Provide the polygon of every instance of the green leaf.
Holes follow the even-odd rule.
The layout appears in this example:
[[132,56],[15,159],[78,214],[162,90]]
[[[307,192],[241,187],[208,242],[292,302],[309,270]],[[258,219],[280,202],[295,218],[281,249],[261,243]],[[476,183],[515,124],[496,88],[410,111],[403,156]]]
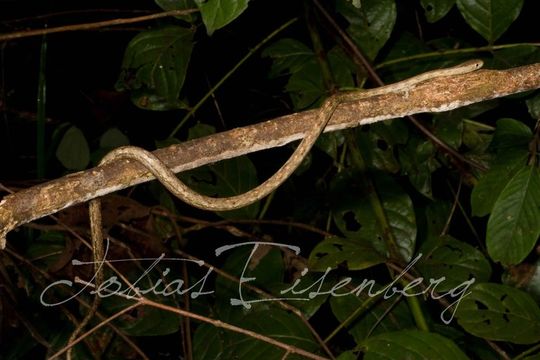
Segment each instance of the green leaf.
[[216,130],[213,126],[206,124],[198,123],[188,129],[188,140],[196,139],[214,134],[215,134]]
[[214,31],[223,27],[231,22],[246,10],[248,5],[249,0],[194,0],[201,12],[203,21],[206,27],[208,35],[212,35]]
[[491,267],[489,263],[481,252],[465,242],[459,241],[449,236],[444,236],[427,242],[422,246],[420,251],[423,255],[422,259],[417,265],[424,278],[438,279],[445,276],[445,280],[437,285],[437,292],[446,291],[457,287],[465,281],[475,278],[476,282],[483,282],[489,280],[491,273]]
[[432,198],[432,180],[431,175],[440,165],[436,158],[436,152],[433,144],[418,137],[413,137],[405,147],[400,147],[398,150],[402,173],[408,176],[409,180],[416,190],[428,198]]
[[530,355],[523,358],[523,360],[540,360],[540,353],[537,352],[536,354]]
[[[258,333],[278,339],[279,341],[313,352],[320,348],[313,338],[312,334],[302,321],[295,315],[282,310],[273,308],[254,313],[247,313],[242,322],[242,327],[252,330]],[[232,339],[231,354],[240,356],[226,356],[222,359],[231,359],[237,357],[242,359],[279,360],[283,359],[284,351],[270,344],[261,342],[253,338],[243,335],[235,333],[230,333]]]
[[58,270],[58,265],[62,266],[69,262],[70,257],[73,255],[74,247],[69,240],[65,238],[64,234],[53,231],[49,231],[47,232],[42,232],[40,236],[33,240],[26,252],[26,257],[32,260],[34,265],[44,269],[54,269]]
[[510,150],[500,152],[495,159],[488,172],[482,175],[473,190],[471,196],[472,216],[484,216],[492,212],[494,205],[502,191],[516,172],[525,166],[528,156],[528,151],[525,149],[508,149]]
[[328,59],[331,69],[335,84],[340,88],[351,88],[355,85],[354,78],[354,74],[357,70],[356,65],[351,61],[349,56],[345,53],[341,47],[335,45],[328,53]]
[[[348,331],[358,345],[369,336],[411,328],[415,326],[414,320],[408,307],[406,301],[400,301],[395,305],[395,299],[392,298],[379,302],[362,313],[353,321]],[[381,289],[377,286],[371,291],[368,286],[359,296],[349,295],[351,296],[331,297],[330,302],[331,308],[334,315],[341,323],[350,319],[369,297],[369,293],[374,294]]]
[[531,344],[540,340],[540,308],[528,294],[520,290],[504,285],[488,283],[480,283],[472,287],[471,293],[462,300],[457,309],[456,314],[459,324],[468,332],[476,336],[497,341],[507,341],[518,344]]
[[357,358],[357,357],[353,351],[347,351],[342,353],[335,359],[338,360],[356,360]]
[[81,130],[75,126],[71,126],[66,132],[61,140],[56,152],[56,157],[66,169],[75,170],[81,170],[87,167],[90,160],[90,153],[88,144]]
[[336,237],[330,237],[318,243],[311,253],[309,259],[309,269],[315,271],[325,271],[328,267],[335,268],[341,264],[346,264],[349,270],[362,270],[384,262],[385,258],[378,253],[373,247],[369,241],[358,239],[353,240]]
[[203,323],[197,327],[194,335],[193,344],[193,360],[213,360],[220,359],[225,350],[225,343],[227,336],[224,331],[212,325]]
[[428,22],[433,23],[439,20],[445,16],[451,9],[455,5],[456,0],[421,0],[421,4],[424,9],[426,18],[427,18]]
[[[246,335],[232,332],[226,332],[209,325],[205,324],[198,327],[194,337],[194,359],[205,360],[215,359],[278,360],[283,359],[284,350]],[[318,346],[309,330],[301,320],[295,315],[276,308],[268,308],[258,311],[250,310],[245,310],[242,317],[234,324],[248,330],[274,338],[279,341],[313,352],[317,350]],[[292,355],[290,359],[299,359]]]
[[495,203],[493,210],[488,222],[486,241],[488,252],[494,261],[499,261],[506,265],[519,263],[528,255],[533,248],[540,234],[540,170],[533,166],[527,166],[520,169],[512,178],[503,190]]
[[540,94],[537,94],[537,95],[527,100],[526,102],[529,113],[533,119],[540,119]]
[[407,139],[407,128],[403,126],[403,122],[396,121],[392,122],[377,123],[370,125],[369,132],[357,132],[358,145],[361,149],[366,161],[375,168],[387,173],[397,173],[400,169],[400,165],[397,160],[395,154],[396,145],[405,143]]
[[[270,284],[266,286],[270,293],[274,294],[275,298],[287,298],[286,302],[292,305],[303,313],[306,318],[311,318],[326,303],[332,292],[337,293],[340,291],[336,286],[340,281],[334,272],[326,273],[319,273],[310,268],[304,276],[300,269],[296,269],[300,274],[300,278],[295,278],[292,283],[285,283],[283,282]],[[321,287],[314,287],[313,284],[321,284],[321,278],[325,278]],[[313,296],[311,299],[310,295],[313,291]],[[295,292],[292,292],[292,287]],[[295,283],[299,280],[298,284]]]
[[498,119],[496,126],[496,130],[492,141],[490,147],[497,151],[505,151],[510,148],[519,148],[517,147],[527,148],[532,137],[532,133],[529,127],[523,123],[517,120],[509,118]]
[[454,342],[438,334],[415,330],[401,330],[403,331],[385,333],[368,339],[365,343],[365,360],[380,360],[397,359],[420,360],[429,360],[433,359],[444,360],[467,360],[468,358],[457,346]]
[[338,157],[340,146],[344,145],[344,137],[342,132],[331,132],[327,133],[323,133],[317,140],[315,144],[316,148],[324,152],[333,159],[336,163],[339,161]]
[[[214,164],[182,173],[180,177],[186,184],[195,190],[208,196],[227,197],[241,194],[252,189],[258,185],[256,170],[252,162],[246,157],[238,157]],[[255,203],[237,210],[218,212],[219,215],[228,219],[254,219],[258,213],[260,202]]]
[[[168,11],[177,10],[184,10],[197,8],[194,0],[155,0],[156,4],[164,10]],[[188,22],[193,23],[197,18],[196,14],[188,14],[190,15],[176,16],[176,18],[181,19]]]
[[272,66],[269,75],[270,78],[274,78],[280,75],[287,74],[285,73],[293,74],[301,70],[306,63],[313,58],[314,54],[313,51],[301,42],[294,39],[282,39],[274,43],[265,49],[262,53],[262,57],[270,57],[272,60]]
[[347,19],[350,25],[346,30],[363,52],[370,59],[374,59],[380,50],[388,40],[393,30],[397,15],[396,6],[394,0],[363,0],[361,9],[354,7],[350,2],[343,0],[337,1],[337,10]]
[[[378,222],[377,217],[370,204],[366,191],[358,182],[359,176],[349,171],[344,171],[336,176],[331,184],[332,196],[332,213],[337,226],[346,237],[353,239],[362,238],[372,241],[374,248],[384,254],[387,250],[384,244],[385,235]],[[416,236],[416,223],[413,205],[409,197],[391,177],[377,173],[373,179],[394,236],[397,240],[401,252],[405,260],[410,260],[414,251]]]
[[362,0],[348,0],[346,1],[350,1],[352,5],[356,8],[360,9],[362,6]]
[[491,129],[485,126],[481,123],[473,121],[464,121],[463,138],[463,145],[470,150],[469,154],[473,155],[477,155],[478,159],[476,160],[485,161],[488,155],[487,150],[491,141],[493,137],[493,133]]
[[[471,359],[486,360],[501,360],[500,354],[499,354],[492,348],[483,339],[466,335],[466,333],[462,333],[464,335],[454,341],[459,342],[460,348],[464,349],[470,357]],[[446,329],[450,329],[447,326]]]
[[[252,244],[247,244],[234,250],[230,250],[223,254],[228,256],[222,270],[237,277],[254,278],[253,281],[249,281],[248,284],[259,287],[263,289],[269,284],[282,283],[284,276],[284,267],[283,260],[279,246],[258,245],[254,254],[252,252],[256,246]],[[239,283],[220,277],[216,281],[216,293],[218,298],[223,299],[224,303],[227,307],[231,307],[230,298],[238,298],[239,294]],[[243,288],[243,293],[250,294],[248,289]],[[241,305],[233,308],[242,310]],[[259,298],[259,295],[253,295]],[[248,265],[245,270],[246,263]],[[248,297],[253,298],[249,295]]]
[[[396,40],[388,50],[388,54],[384,57],[384,61],[397,60],[409,56],[413,56],[421,53],[428,52],[432,49],[423,41],[413,34],[405,31],[396,34]],[[422,72],[427,71],[433,62],[433,60],[427,61],[422,61],[419,59],[412,63],[407,61],[389,65],[386,71],[399,74],[399,76],[391,78],[393,80],[402,79],[416,75]]]
[[495,42],[509,27],[519,15],[523,4],[523,0],[457,0],[458,8],[468,24],[491,44]]
[[286,86],[286,92],[288,92],[291,98],[295,110],[299,110],[307,108],[314,105],[321,97],[325,95],[325,88],[320,69],[320,67],[315,58],[311,58],[300,70],[292,74]]
[[[494,52],[494,56],[490,68],[499,69],[504,69],[540,62],[540,51],[537,46],[529,45],[520,45],[518,46],[513,46],[509,48],[504,48]],[[516,94],[511,97],[518,97],[523,96],[520,94]]]
[[[70,332],[74,331],[65,326],[57,330],[55,327],[51,328],[50,326],[43,331],[48,335],[48,339],[51,354],[64,348],[66,343],[70,337]],[[85,346],[75,346],[73,349],[72,359],[78,360],[82,359],[86,359],[94,357],[103,357],[105,351],[100,351],[91,353],[89,348]],[[88,338],[89,341],[99,341],[97,334],[91,334]],[[34,321],[50,322],[43,318],[34,319]],[[55,322],[59,323],[58,326],[62,325],[61,318],[57,318]],[[13,359],[16,360],[22,359],[21,357]],[[100,336],[103,333],[99,333]],[[29,356],[33,356],[30,353]]]
[[540,259],[532,263],[526,262],[506,269],[502,277],[503,284],[515,287],[523,290],[530,294],[537,302],[540,300]]
[[450,213],[451,213],[451,203],[443,200],[436,200],[428,203],[425,209],[418,209],[422,215],[418,216],[419,236],[421,236],[423,241],[422,245],[427,241],[434,239],[439,238],[445,227]]
[[463,119],[457,119],[447,114],[441,114],[434,117],[434,132],[436,136],[448,144],[455,148],[459,148],[462,144],[463,124]]
[[[319,64],[314,55],[309,58],[305,58],[306,62],[296,71],[292,74],[286,86],[286,91],[289,92],[295,108],[297,110],[303,109],[313,105],[319,100],[326,95],[326,88],[321,73]],[[337,87],[349,87],[353,86],[352,66],[340,49],[334,48],[328,54],[328,59]]]
[[492,212],[494,205],[500,194],[515,173],[525,165],[528,157],[528,145],[532,137],[532,133],[528,126],[517,120],[508,118],[504,118],[497,121],[495,133],[489,147],[498,153],[492,162],[490,170],[481,177],[478,183],[473,190],[471,197],[472,214],[476,216],[484,216]]
[[193,46],[193,31],[177,26],[169,26],[163,28],[141,32],[131,40],[125,52],[122,67],[122,72],[116,86],[118,90],[136,90],[135,104],[143,108],[161,110],[181,108],[185,107],[178,99],[183,86]]
[[180,325],[180,315],[173,314],[168,311],[148,306],[146,307],[140,307],[136,309],[136,314],[131,316],[129,321],[123,321],[120,327],[125,334],[129,336],[156,336],[172,334],[178,332]]
[[[287,301],[301,311],[309,319],[326,301],[331,291],[337,282],[336,276],[331,272],[322,275],[310,270],[294,280],[294,284],[284,282],[284,260],[281,254],[282,248],[278,245],[260,245],[248,262],[248,257],[254,248],[251,243],[236,250],[228,257],[222,270],[237,277],[254,278],[247,284],[256,286],[270,294],[274,294],[274,299],[287,298]],[[231,306],[231,299],[240,299],[238,282],[228,280],[220,276],[216,280],[216,310],[221,320],[241,323],[246,316],[244,306]],[[242,291],[242,298],[246,301],[255,300],[251,304],[251,311],[263,310],[275,304],[275,300],[260,302],[262,296],[244,287]],[[321,286],[317,290],[312,285],[317,283]],[[309,297],[310,292],[315,292],[313,299]],[[321,278],[325,280],[321,283]],[[290,289],[294,287],[294,292]]]
[[111,128],[102,135],[100,139],[100,148],[114,148],[122,146],[129,145],[129,140],[126,135],[125,135],[117,128]]
[[[312,50],[300,42],[292,39],[283,39],[273,44],[263,52],[263,57],[269,57],[273,60],[271,70],[269,76],[273,78],[283,75],[291,75],[285,89],[290,95],[296,110],[304,109],[314,104],[321,98],[326,95],[326,88],[321,73],[319,64]],[[338,87],[351,87],[354,85],[353,78],[354,66],[339,47],[335,47],[328,52],[328,61],[332,71],[335,82]]]

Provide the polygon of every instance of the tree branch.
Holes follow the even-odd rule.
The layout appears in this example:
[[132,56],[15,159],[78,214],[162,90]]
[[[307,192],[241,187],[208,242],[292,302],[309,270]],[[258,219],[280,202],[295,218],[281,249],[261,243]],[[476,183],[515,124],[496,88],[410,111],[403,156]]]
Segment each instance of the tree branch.
[[[439,77],[423,82],[407,93],[390,93],[363,99],[356,102],[340,104],[325,131],[333,131],[423,112],[442,112],[471,104],[512,94],[540,88],[540,63],[506,70],[481,70],[465,74],[448,77]],[[5,248],[5,237],[8,232],[21,225],[71,206],[153,179],[150,173],[141,165],[123,160],[73,174],[35,186],[5,197],[0,203],[0,249]],[[204,165],[262,150],[281,146],[301,138],[308,131],[316,117],[318,110],[312,110],[281,117],[261,123],[216,134],[155,151],[155,155],[175,172],[190,170]]]

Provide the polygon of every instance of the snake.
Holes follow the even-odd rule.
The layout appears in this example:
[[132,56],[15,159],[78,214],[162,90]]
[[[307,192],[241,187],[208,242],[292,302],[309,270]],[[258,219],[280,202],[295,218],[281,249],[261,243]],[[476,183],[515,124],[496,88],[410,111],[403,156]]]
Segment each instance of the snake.
[[367,90],[339,93],[328,98],[320,108],[316,120],[294,152],[282,167],[274,174],[264,182],[256,187],[242,194],[223,198],[216,198],[203,195],[193,190],[177,178],[175,174],[152,153],[139,147],[131,146],[120,147],[110,152],[101,160],[100,165],[123,159],[133,160],[141,164],[147,169],[174,195],[181,200],[193,206],[204,210],[217,211],[223,211],[237,209],[251,204],[267,196],[283,183],[296,169],[301,163],[327,125],[333,114],[340,103],[356,101],[367,98],[392,93],[408,91],[421,82],[443,76],[452,76],[478,70],[484,63],[480,60],[471,60],[456,66],[426,72],[408,79],[385,86]]
[[[149,151],[135,146],[125,146],[114,149],[102,158],[99,165],[104,165],[121,159],[135,161],[141,164],[150,172],[175,196],[181,200],[197,208],[210,211],[224,211],[237,209],[251,204],[267,196],[280,186],[300,165],[321,134],[339,105],[345,102],[351,102],[392,93],[407,92],[420,83],[434,78],[452,76],[468,73],[479,69],[483,66],[483,62],[477,59],[468,61],[452,67],[432,70],[392,84],[372,89],[339,93],[331,96],[324,101],[318,112],[312,128],[307,132],[293,153],[280,169],[265,181],[256,187],[242,194],[221,198],[210,197],[196,192],[179,179],[172,170]],[[99,266],[104,259],[103,238],[101,222],[101,203],[100,198],[90,200],[89,208],[93,253],[96,274],[95,281],[96,290],[103,281],[103,268]],[[91,307],[84,318],[71,335],[69,341],[74,341],[96,312],[99,305],[99,295],[96,294]],[[72,347],[68,353],[70,359]]]

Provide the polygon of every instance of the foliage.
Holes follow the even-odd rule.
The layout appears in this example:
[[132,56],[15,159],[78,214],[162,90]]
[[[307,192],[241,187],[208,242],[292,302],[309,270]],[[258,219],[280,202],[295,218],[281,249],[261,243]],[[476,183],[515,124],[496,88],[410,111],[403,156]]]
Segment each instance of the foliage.
[[[196,211],[176,200],[157,183],[137,187],[133,193],[104,198],[104,225],[112,240],[108,259],[129,259],[118,270],[158,303],[190,311],[327,358],[322,341],[338,359],[497,359],[503,352],[517,359],[538,356],[540,340],[540,261],[537,254],[540,231],[540,94],[526,93],[421,118],[433,134],[426,136],[405,119],[395,119],[355,129],[323,135],[302,168],[268,199],[239,210],[212,214]],[[162,10],[199,9],[194,13],[154,22],[121,45],[125,48],[115,87],[136,107],[125,114],[150,114],[143,126],[144,143],[164,147],[244,124],[230,119],[241,115],[230,108],[250,109],[255,123],[268,115],[259,106],[270,104],[272,114],[315,109],[333,90],[363,87],[370,79],[354,54],[312,1],[276,3],[241,0],[154,0]],[[528,37],[518,30],[536,25],[525,13],[534,8],[534,0],[423,0],[404,2],[392,0],[335,0],[323,5],[387,83],[432,69],[456,64],[470,58],[481,58],[487,68],[506,68],[540,61],[539,44],[519,43]],[[88,310],[74,300],[61,306],[44,307],[42,302],[55,303],[76,293],[75,286],[43,290],[58,279],[91,278],[91,269],[70,260],[91,258],[73,232],[85,235],[87,210],[77,207],[64,210],[57,221],[73,231],[47,224],[10,235],[10,253],[1,253],[3,311],[13,308],[18,315],[0,317],[1,321],[19,326],[15,333],[6,335],[11,344],[0,348],[0,358],[11,359],[50,355],[63,347],[74,327],[69,312],[81,318]],[[258,338],[179,316],[161,308],[141,307],[113,321],[115,327],[156,358],[158,353],[197,359],[283,359],[285,350]],[[75,120],[50,126],[48,174],[53,177],[88,168],[114,147],[141,142],[133,121],[82,127]],[[196,190],[212,196],[235,196],[253,187],[278,168],[285,158],[278,153],[237,158],[182,173],[179,177]],[[133,358],[136,353],[111,328],[103,327],[75,352],[74,357]],[[233,67],[256,41],[250,36],[260,17],[284,19],[281,15],[300,17],[283,32],[266,27],[263,51],[249,51],[243,61],[259,64],[265,73],[252,84],[250,69]],[[219,62],[218,70],[234,68],[235,81],[222,71],[217,92],[199,84],[208,83],[207,69]],[[99,309],[105,317],[127,307],[132,300],[108,295]],[[253,106],[237,86],[248,82],[261,98]],[[459,157],[433,144],[433,136],[459,151]],[[165,253],[167,259],[155,264],[141,258],[156,258]],[[161,348],[152,346],[148,336],[160,339]],[[88,289],[77,297],[90,302]],[[246,284],[265,290],[265,294],[242,286]],[[187,260],[187,254],[197,255],[203,261]],[[232,274],[237,280],[223,277],[217,270]],[[286,358],[303,358],[291,352]],[[56,38],[47,38],[49,49]],[[42,75],[39,89],[45,92]]]

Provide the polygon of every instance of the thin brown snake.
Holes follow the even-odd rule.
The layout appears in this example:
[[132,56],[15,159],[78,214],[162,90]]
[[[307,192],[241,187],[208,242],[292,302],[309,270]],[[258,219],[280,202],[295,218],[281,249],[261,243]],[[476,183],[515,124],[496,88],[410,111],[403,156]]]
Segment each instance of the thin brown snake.
[[[213,211],[221,211],[237,209],[255,202],[267,196],[283,183],[297,168],[311,149],[317,139],[323,131],[339,104],[345,102],[349,102],[390,93],[408,91],[421,82],[438,77],[458,75],[474,71],[482,67],[483,63],[481,60],[471,60],[456,66],[427,72],[399,82],[378,88],[333,95],[325,101],[320,109],[313,127],[306,135],[289,159],[279,170],[263,183],[252,189],[242,194],[225,198],[214,198],[199,194],[180,181],[172,171],[152,153],[139,147],[129,146],[117,148],[109,153],[101,160],[100,165],[106,164],[121,159],[134,160],[140,163],[152,173],[170,192],[183,201],[197,208]],[[104,256],[102,228],[101,223],[101,205],[100,198],[90,200],[90,218],[92,242],[96,275],[95,285],[96,290],[103,281],[103,274],[102,267],[98,267]],[[96,294],[92,307],[70,337],[69,342],[73,341],[90,320],[96,311],[99,304],[99,296]],[[70,350],[67,358],[71,357]]]

